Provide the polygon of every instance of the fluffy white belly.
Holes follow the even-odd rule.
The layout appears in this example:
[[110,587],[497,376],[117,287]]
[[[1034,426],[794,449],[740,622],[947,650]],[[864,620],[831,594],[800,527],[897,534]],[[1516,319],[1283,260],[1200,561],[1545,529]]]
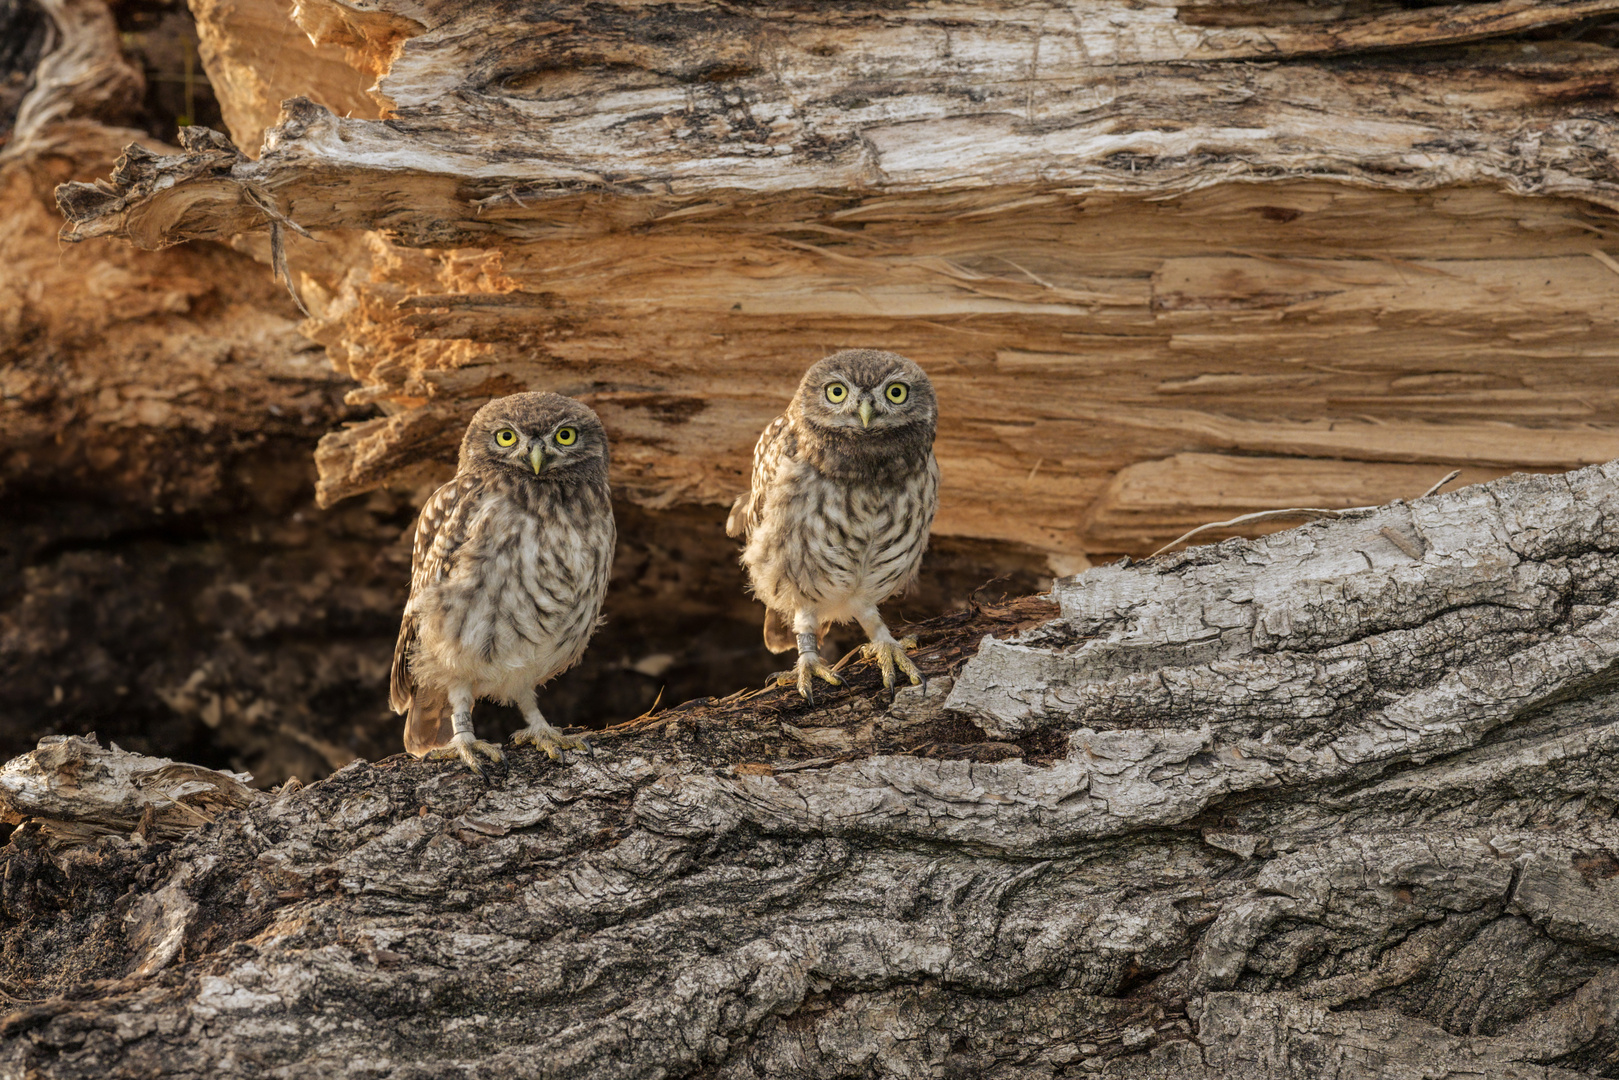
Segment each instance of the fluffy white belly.
[[540,547],[540,537],[525,524],[518,527],[515,542],[502,545],[476,564],[462,566],[420,598],[417,648],[412,671],[420,684],[470,688],[476,697],[508,702],[574,664],[583,652],[600,611],[606,577],[575,537],[561,537],[562,542]]
[[442,643],[435,649],[432,639],[425,633],[422,637],[421,655],[434,654],[424,681],[446,686],[468,686],[476,697],[507,703],[572,665],[582,651],[583,640],[571,649],[566,642],[552,642],[536,647],[508,647],[489,657],[480,647],[470,647],[462,640]]
[[926,543],[932,510],[914,487],[841,489],[828,485],[798,502],[802,517],[783,512],[755,535],[743,557],[754,571],[755,590],[769,607],[785,612],[812,609],[820,622],[839,622],[854,619],[909,584],[918,568]]

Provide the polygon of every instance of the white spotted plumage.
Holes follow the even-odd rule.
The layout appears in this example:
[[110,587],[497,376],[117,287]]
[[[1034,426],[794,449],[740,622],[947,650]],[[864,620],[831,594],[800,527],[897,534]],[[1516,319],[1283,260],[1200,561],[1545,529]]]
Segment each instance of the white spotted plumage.
[[[470,683],[476,696],[508,704],[576,662],[584,652],[604,600],[611,550],[599,544],[600,521],[590,522],[597,537],[591,537],[558,506],[544,518],[499,493],[457,483],[448,487],[455,503],[451,522],[466,521],[465,536],[456,539],[450,557],[432,560],[431,581],[424,581],[406,608],[417,639],[409,670],[420,684]],[[432,549],[441,547],[448,529],[433,538]]]
[[809,462],[794,458],[776,421],[777,448],[763,456],[764,476],[756,475],[744,560],[756,595],[771,610],[788,613],[811,607],[822,624],[850,621],[907,588],[918,574],[938,502],[938,467],[931,453],[922,468],[878,481],[841,481],[825,476]]

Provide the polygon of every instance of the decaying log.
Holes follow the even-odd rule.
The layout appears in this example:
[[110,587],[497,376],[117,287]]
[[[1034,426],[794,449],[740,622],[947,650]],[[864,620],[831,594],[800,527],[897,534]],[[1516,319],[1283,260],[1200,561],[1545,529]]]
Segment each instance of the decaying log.
[[[376,29],[376,41],[356,41],[350,55],[381,75],[374,90],[390,120],[343,118],[309,100],[289,102],[283,122],[265,134],[264,156],[217,184],[204,158],[189,181],[159,187],[127,175],[116,194],[75,185],[62,193],[74,238],[117,234],[149,248],[201,236],[231,236],[266,223],[250,187],[275,194],[293,218],[312,228],[390,227],[420,245],[478,244],[492,235],[520,236],[563,225],[539,204],[582,192],[676,200],[627,211],[644,220],[697,206],[712,192],[769,193],[814,205],[816,192],[892,193],[1042,185],[1088,190],[1178,191],[1232,178],[1333,177],[1402,191],[1481,181],[1524,193],[1575,195],[1619,208],[1619,178],[1603,149],[1614,138],[1612,117],[1568,105],[1608,99],[1616,60],[1605,46],[1483,48],[1432,59],[1422,78],[1406,64],[1254,64],[1474,41],[1619,12],[1613,0],[1456,4],[1369,18],[1266,26],[1257,5],[1245,12],[1255,24],[1211,28],[1180,17],[1176,7],[1106,2],[1078,8],[987,2],[945,13],[928,5],[712,13],[677,6],[492,3],[475,7],[396,0],[361,10],[338,3],[313,3],[292,14],[315,40],[331,40],[334,26]],[[1459,98],[1466,98],[1467,138],[1456,138]],[[381,198],[390,191],[424,200],[412,206]]]
[[[399,728],[382,692],[409,576],[409,535],[422,491],[396,487],[325,510],[315,505],[313,454],[321,435],[372,414],[341,399],[354,386],[299,329],[298,312],[254,256],[208,241],[149,252],[121,244],[62,245],[52,190],[59,182],[94,178],[132,139],[154,156],[178,151],[134,126],[157,124],[98,87],[138,85],[141,53],[124,53],[112,10],[100,0],[63,1],[44,12],[0,4],[0,62],[30,65],[2,75],[5,89],[48,95],[54,105],[30,104],[22,130],[9,130],[15,97],[0,100],[0,400],[0,761],[32,748],[43,735],[97,733],[129,750],[254,774],[264,784],[324,775],[358,757],[380,758],[399,749]],[[547,689],[547,709],[558,722],[621,720],[646,710],[660,690],[680,699],[705,691],[712,667],[749,679],[771,670],[772,660],[758,645],[759,610],[745,594],[721,507],[647,513],[623,504],[609,619],[583,665]],[[937,613],[996,573],[1016,572],[1016,592],[1040,587],[1042,561],[943,541],[931,554],[927,576],[906,610]],[[235,44],[234,88],[344,68],[336,48],[281,56],[280,39],[305,40],[292,24]],[[365,245],[328,234],[321,251]],[[248,64],[262,64],[257,82],[243,74]],[[41,53],[9,51],[20,40]]]
[[835,347],[880,345],[913,355],[939,383],[944,501],[936,532],[1033,549],[1064,573],[1118,553],[1146,554],[1193,525],[1279,505],[1350,506],[1412,497],[1453,466],[1474,483],[1520,468],[1557,471],[1619,456],[1619,408],[1609,370],[1619,263],[1609,254],[1619,183],[1613,160],[1616,57],[1609,0],[1522,0],[1430,6],[1132,2],[699,9],[677,4],[199,1],[196,7],[236,144],[196,131],[186,155],[126,157],[108,185],[61,188],[68,238],[121,237],[148,248],[208,237],[284,254],[293,285],[314,316],[303,325],[383,416],[328,435],[318,455],[321,500],[446,476],[466,417],[488,396],[532,386],[583,396],[601,412],[615,441],[614,489],[642,508],[728,504],[743,483],[753,442],[807,364]]
[[1619,1075],[1619,836],[1613,818],[1619,726],[1613,716],[1619,645],[1619,462],[1566,475],[1514,477],[1272,535],[1092,570],[1040,597],[918,626],[928,686],[885,695],[871,670],[848,668],[853,686],[813,708],[778,690],[687,703],[601,734],[596,754],[560,766],[523,751],[487,782],[455,766],[389,758],[228,814],[170,845],[112,838],[54,855],[20,832],[4,851],[6,989],[17,1005],[1,1023],[0,1068],[15,1076],[296,1075],[592,1077],[1087,1076],[1130,1078],[1590,1077]]
[[103,835],[140,835],[147,840],[174,839],[212,820],[223,811],[252,805],[269,797],[250,787],[252,775],[234,774],[123,751],[115,744],[103,749],[94,738],[53,736],[42,739],[36,751],[14,758],[0,772],[0,819],[14,825],[32,821],[54,845],[61,846],[83,843]]

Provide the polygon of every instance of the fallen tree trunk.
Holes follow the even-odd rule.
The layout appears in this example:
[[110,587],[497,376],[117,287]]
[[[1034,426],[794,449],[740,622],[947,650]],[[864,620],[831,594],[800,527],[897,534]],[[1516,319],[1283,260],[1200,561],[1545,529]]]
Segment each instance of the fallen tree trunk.
[[[801,368],[834,347],[884,345],[918,358],[939,386],[945,499],[921,586],[891,618],[954,610],[987,578],[1013,574],[1020,592],[1120,553],[1142,556],[1194,525],[1276,506],[1350,507],[1416,495],[1455,466],[1471,484],[1520,468],[1557,471],[1619,456],[1612,224],[1613,30],[1601,2],[1414,7],[1240,4],[741,9],[704,13],[676,5],[537,6],[194,0],[199,45],[235,145],[191,129],[195,154],[118,127],[141,69],[105,0],[55,0],[19,11],[17,40],[50,37],[4,56],[35,94],[0,166],[6,228],[0,231],[0,448],[8,502],[0,514],[0,713],[12,719],[9,754],[47,733],[100,732],[128,747],[257,773],[262,783],[315,774],[398,746],[379,687],[403,596],[412,508],[445,475],[466,415],[491,394],[532,387],[577,394],[599,409],[612,433],[621,541],[606,626],[585,662],[552,689],[553,716],[600,725],[769,666],[723,523],[759,429],[782,407]],[[61,248],[49,193],[61,181],[76,235],[126,234],[144,245],[207,237],[152,253],[105,241]],[[271,280],[273,220],[307,320]],[[141,143],[113,183],[89,184],[131,139]]]
[[[919,657],[931,684],[885,697],[873,672],[851,667],[852,688],[810,708],[781,690],[691,702],[601,734],[597,755],[560,766],[523,751],[489,782],[451,766],[391,758],[234,810],[172,845],[114,838],[59,852],[42,825],[22,824],[4,851],[4,984],[17,1009],[1,1022],[0,1069],[44,1077],[305,1075],[622,1077],[1055,1076],[1162,1077],[1619,1076],[1619,835],[1612,822],[1619,729],[1613,718],[1619,633],[1619,462],[1566,475],[1515,477],[1269,536],[1094,570],[1040,598],[923,624]],[[15,761],[0,778],[6,792],[40,766]]]
[[105,186],[69,185],[59,192],[71,239],[117,236],[147,248],[207,237],[277,249],[312,318],[305,327],[384,415],[327,436],[318,456],[322,500],[447,474],[466,418],[487,396],[530,387],[581,395],[600,411],[615,442],[614,490],[643,508],[728,505],[742,485],[753,443],[807,364],[834,348],[880,344],[917,358],[939,387],[944,501],[935,532],[1033,549],[1064,572],[1119,553],[1144,554],[1194,524],[1278,505],[1354,506],[1413,496],[1453,466],[1474,483],[1519,468],[1562,470],[1619,456],[1619,417],[1609,369],[1619,265],[1607,251],[1619,189],[1613,154],[1616,55],[1612,0],[1521,0],[1414,7],[1226,2],[825,6],[700,10],[677,4],[196,1],[236,144],[197,132],[187,155],[128,157]]

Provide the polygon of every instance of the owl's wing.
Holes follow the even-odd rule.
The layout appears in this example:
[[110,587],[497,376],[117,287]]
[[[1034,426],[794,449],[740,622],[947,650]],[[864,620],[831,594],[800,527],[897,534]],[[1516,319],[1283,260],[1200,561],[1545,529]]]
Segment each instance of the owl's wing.
[[770,423],[761,434],[754,451],[750,491],[738,497],[733,505],[726,524],[727,535],[736,538],[749,538],[762,519],[766,492],[780,465],[782,457],[789,452],[789,419],[783,414]]
[[393,660],[390,681],[390,705],[396,713],[406,713],[416,690],[409,672],[409,655],[415,640],[418,599],[427,588],[447,577],[453,565],[455,554],[466,541],[478,502],[476,479],[458,477],[440,487],[426,502],[418,518],[413,545],[411,589],[403,615]]

